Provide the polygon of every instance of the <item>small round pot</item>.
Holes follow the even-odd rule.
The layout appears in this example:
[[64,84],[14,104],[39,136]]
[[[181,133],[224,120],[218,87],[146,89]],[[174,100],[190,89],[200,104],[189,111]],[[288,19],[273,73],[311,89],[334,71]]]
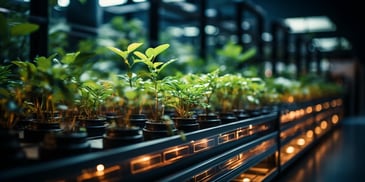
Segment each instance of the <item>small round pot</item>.
[[28,126],[24,129],[23,141],[25,142],[36,143],[43,141],[44,138],[46,134],[51,133],[58,133],[62,132],[62,130],[60,126],[60,123],[55,123],[41,122],[38,120],[33,120],[35,121],[31,121]]
[[106,118],[95,118],[91,119],[80,119],[80,126],[86,128],[87,136],[90,137],[101,137],[105,134],[105,130],[107,126],[107,122]]
[[130,119],[130,124],[133,126],[137,126],[141,128],[144,128],[145,124],[148,120],[147,116],[144,114],[131,114],[130,118],[129,121]]
[[186,132],[190,132],[195,131],[200,129],[199,124],[196,118],[173,118],[173,120],[175,123],[177,129]]
[[219,118],[221,119],[222,124],[224,124],[234,122],[238,120],[236,116],[233,112],[224,112],[219,114]]
[[39,155],[41,160],[49,160],[61,158],[78,155],[88,153],[91,151],[91,147],[87,140],[87,133],[85,132],[72,132],[70,133],[65,133],[47,134],[44,140],[41,144],[39,148]]
[[138,127],[134,126],[130,126],[132,127],[119,127],[107,128],[103,140],[103,149],[107,149],[119,147],[128,145],[141,142],[143,141],[142,129]]
[[208,113],[210,114],[199,114],[198,117],[198,122],[201,130],[202,129],[203,129],[217,126],[221,124],[221,119],[219,119],[218,115],[217,115],[213,113]]
[[144,140],[150,140],[167,137],[169,136],[176,135],[178,130],[176,128],[174,123],[172,122],[167,123],[165,122],[148,121],[145,123],[145,127],[143,128],[143,132]]

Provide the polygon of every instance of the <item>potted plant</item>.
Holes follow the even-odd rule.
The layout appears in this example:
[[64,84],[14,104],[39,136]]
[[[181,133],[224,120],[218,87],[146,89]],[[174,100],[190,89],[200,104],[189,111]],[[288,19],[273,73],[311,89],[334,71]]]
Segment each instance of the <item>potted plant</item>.
[[127,50],[121,50],[117,48],[113,47],[106,47],[121,57],[122,61],[127,67],[126,74],[118,75],[122,82],[126,81],[126,84],[119,84],[124,86],[119,90],[124,91],[133,90],[133,99],[131,94],[125,95],[130,97],[125,99],[129,100],[128,101],[128,112],[132,112],[125,116],[123,120],[130,122],[131,125],[138,126],[142,128],[144,127],[146,121],[148,120],[145,114],[142,113],[143,109],[143,106],[147,99],[148,93],[147,95],[146,90],[144,87],[144,83],[141,77],[134,73],[134,69],[136,62],[133,56],[133,52],[144,44],[141,43],[131,43],[127,48]]
[[[132,113],[136,111],[136,107],[139,103],[141,93],[140,87],[137,86],[140,80],[133,72],[133,67],[135,64],[132,54],[136,49],[142,45],[142,43],[132,43],[126,48],[128,49],[124,51],[114,47],[107,47],[111,50],[120,56],[127,67],[127,72],[123,75],[119,75],[119,78],[123,78],[115,82],[120,83],[117,90],[121,92],[120,94],[123,99],[124,107],[124,116],[115,122],[107,128],[106,136],[104,137],[103,144],[103,148],[110,148],[136,143],[143,141],[143,138],[140,126],[133,126],[131,122],[131,117]],[[137,119],[132,121],[145,121],[143,120]],[[140,123],[143,124],[144,127],[144,123]]]
[[78,119],[81,127],[85,127],[89,137],[102,137],[105,131],[107,125],[107,121],[102,111],[103,106],[105,99],[109,97],[113,92],[112,86],[105,80],[94,80],[90,79],[81,83],[79,87],[78,98],[74,101],[77,102],[77,106],[79,113]]
[[64,94],[60,99],[60,103],[57,109],[61,112],[62,118],[61,127],[63,132],[53,133],[47,133],[44,138],[39,148],[39,158],[44,161],[67,157],[91,152],[91,146],[88,140],[88,134],[85,127],[80,127],[78,122],[80,115],[78,107],[79,106],[77,101],[80,81],[80,77],[84,72],[83,68],[88,67],[86,63],[92,55],[92,54],[76,52],[74,53],[66,53],[60,60],[54,59],[57,63],[53,65],[58,70],[53,74],[60,74],[65,83],[65,87],[63,88]]
[[164,114],[164,109],[165,105],[163,104],[162,89],[161,85],[164,80],[160,78],[160,74],[164,69],[168,65],[175,61],[175,59],[172,59],[165,62],[156,61],[156,58],[168,48],[170,44],[163,44],[153,48],[149,48],[143,53],[139,51],[135,51],[134,55],[140,58],[134,61],[142,63],[147,66],[147,71],[143,74],[148,78],[149,82],[146,82],[146,88],[151,91],[153,99],[152,110],[151,109],[152,116],[152,120],[147,121],[145,126],[143,130],[145,140],[149,140],[168,136],[176,134],[177,130],[172,120]]
[[34,117],[32,122],[24,130],[24,139],[29,142],[37,142],[41,141],[46,133],[53,132],[61,132],[60,124],[61,118],[60,112],[57,110],[57,106],[61,103],[63,99],[67,97],[71,94],[68,89],[61,70],[54,61],[55,55],[48,57],[37,57],[34,62],[13,61],[14,64],[18,66],[18,73],[21,82],[16,92],[23,96],[23,102],[27,107],[23,111],[29,110]]
[[194,79],[192,73],[184,76],[179,77],[177,76],[173,77],[169,77],[168,81],[163,85],[166,85],[162,88],[166,91],[166,105],[175,109],[176,117],[172,118],[174,121],[178,129],[185,132],[189,132],[194,131],[199,129],[199,124],[195,115],[194,109],[200,105],[202,98],[203,92],[204,94],[205,89],[202,84],[197,83]]
[[237,118],[233,111],[234,106],[235,102],[234,102],[237,97],[239,97],[238,92],[240,88],[236,88],[242,86],[238,84],[241,79],[236,75],[226,74],[222,76],[220,76],[217,80],[217,86],[215,94],[215,100],[217,101],[216,105],[220,106],[220,110],[219,115],[222,122],[222,123],[226,123],[233,122],[237,120]]
[[252,117],[258,116],[258,115],[262,114],[262,99],[264,95],[265,87],[266,86],[264,81],[260,78],[257,77],[247,78],[247,86],[245,92],[246,93],[244,99],[245,103],[244,104],[245,111]]

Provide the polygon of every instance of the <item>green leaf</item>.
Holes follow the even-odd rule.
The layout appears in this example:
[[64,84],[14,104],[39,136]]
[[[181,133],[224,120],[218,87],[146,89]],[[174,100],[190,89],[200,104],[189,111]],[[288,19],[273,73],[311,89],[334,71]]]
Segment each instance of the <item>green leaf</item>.
[[134,55],[135,55],[139,58],[143,60],[144,61],[148,61],[148,58],[146,57],[147,56],[142,53],[138,51],[136,51],[132,53],[134,53]]
[[127,52],[130,53],[137,49],[138,48],[142,45],[144,44],[142,43],[133,43],[129,45],[127,49]]
[[90,52],[80,52],[77,56],[75,62],[78,62],[76,63],[80,66],[85,66],[86,62],[90,60],[92,57],[96,56],[96,53]]
[[38,66],[39,70],[46,72],[47,71],[51,68],[52,64],[52,62],[48,59],[47,58],[42,56],[43,57],[38,57],[36,58],[36,62]]
[[153,57],[155,57],[155,52],[153,48],[148,48],[145,53],[146,56],[150,58]]
[[10,28],[10,34],[13,36],[23,36],[28,35],[33,32],[37,30],[39,27],[39,25],[30,23],[23,23],[15,25]]
[[160,71],[162,70],[168,65],[175,61],[176,61],[176,59],[172,59],[170,60],[161,66]]
[[74,53],[67,53],[61,60],[62,63],[69,64],[74,63],[74,62],[76,58],[80,53],[81,52],[78,52]]
[[163,44],[161,45],[160,45],[155,48],[154,49],[154,55],[156,56],[163,52],[168,48],[169,48],[170,45],[168,44]]
[[109,49],[120,56],[124,59],[127,59],[128,55],[128,52],[120,50],[120,49],[114,47],[108,46],[107,48]]
[[163,62],[154,62],[153,65],[154,68],[157,68],[163,64]]
[[240,62],[243,62],[255,56],[257,51],[256,48],[250,48],[249,50],[244,53],[240,56]]

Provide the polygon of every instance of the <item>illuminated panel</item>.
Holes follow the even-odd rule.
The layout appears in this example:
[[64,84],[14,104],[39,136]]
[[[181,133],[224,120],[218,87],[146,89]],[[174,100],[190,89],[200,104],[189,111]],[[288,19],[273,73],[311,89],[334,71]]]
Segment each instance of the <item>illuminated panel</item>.
[[109,166],[111,167],[106,167],[102,164],[98,164],[96,167],[96,168],[89,169],[87,170],[83,170],[82,174],[81,175],[77,177],[77,181],[85,181],[89,180],[93,178],[97,178],[102,177],[113,172],[121,170],[121,168],[119,165]]
[[237,165],[241,164],[240,160],[241,162],[242,153],[241,155],[237,155],[228,160],[221,165],[220,166],[219,168],[224,169],[233,169],[237,167]]
[[232,131],[234,132],[225,133],[218,136],[218,144],[222,144],[227,142],[232,141],[237,139],[236,135],[236,131]]
[[216,169],[214,168],[210,168],[212,169],[209,169],[193,177],[194,181],[204,181],[213,176],[214,176],[215,172],[216,174]]
[[210,148],[214,146],[215,145],[214,143],[214,139],[212,138],[207,138],[209,139],[204,139],[194,142],[193,143],[193,149],[194,153],[197,152],[199,152]]
[[150,155],[141,157],[131,160],[131,170],[132,174],[133,174],[148,170],[157,166],[161,165],[162,163],[162,158],[160,154],[156,154],[154,155]]
[[242,138],[248,135],[247,133],[247,129],[245,128],[240,128],[242,129],[237,129],[236,133],[237,132],[237,134],[236,134],[238,139],[241,138]]
[[188,155],[189,155],[189,146],[185,145],[187,146],[183,146],[175,147],[164,152],[163,151],[164,160],[167,161],[167,162],[176,160],[184,157]]
[[258,132],[262,132],[267,131],[270,127],[270,125],[266,123],[263,124],[259,125],[256,127],[255,133],[256,132],[257,133]]
[[211,178],[220,173],[227,171],[233,170],[247,163],[247,160],[262,153],[272,147],[275,143],[275,139],[271,139],[267,141],[265,141],[260,144],[233,157],[229,159],[218,165],[212,167],[194,176],[193,175],[192,181],[206,181]]

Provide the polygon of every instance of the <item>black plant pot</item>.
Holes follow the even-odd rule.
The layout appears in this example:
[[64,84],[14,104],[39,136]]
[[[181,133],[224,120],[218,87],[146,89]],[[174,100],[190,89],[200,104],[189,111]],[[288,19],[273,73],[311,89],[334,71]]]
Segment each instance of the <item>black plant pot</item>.
[[220,113],[219,117],[221,120],[222,124],[224,124],[234,122],[238,120],[236,116],[233,112],[222,112],[224,113]]
[[107,113],[105,117],[106,118],[106,122],[109,124],[115,123],[119,123],[119,121],[123,119],[123,116],[121,115],[116,114],[118,113]]
[[26,156],[20,144],[20,142],[18,138],[18,133],[11,130],[0,128],[0,162],[0,169],[6,169],[14,167],[18,167],[26,163]]
[[137,126],[141,128],[144,128],[145,124],[148,120],[147,116],[144,114],[132,114],[130,117],[130,124],[133,126]]
[[217,126],[221,124],[221,119],[219,119],[218,115],[217,115],[213,113],[208,113],[210,114],[199,114],[198,117],[198,122],[201,130],[202,129],[203,129]]
[[33,121],[31,121],[28,126],[24,129],[23,140],[24,142],[28,142],[35,143],[43,141],[44,138],[46,134],[51,133],[58,133],[62,132],[62,129],[60,127],[60,123],[52,123],[42,122],[35,120]]
[[262,114],[268,114],[274,111],[274,107],[272,106],[264,106],[264,108],[263,106],[261,110]]
[[143,129],[143,133],[144,139],[145,141],[154,139],[167,137],[169,136],[176,135],[178,130],[176,128],[174,123],[172,122],[168,123],[164,122],[158,122],[148,121],[145,123],[145,127]]
[[73,132],[71,133],[65,133],[47,134],[44,140],[40,146],[39,149],[39,155],[41,160],[49,160],[61,158],[78,155],[88,153],[91,151],[91,147],[87,140],[87,133],[85,132]]
[[79,119],[80,121],[80,126],[86,128],[87,136],[90,137],[101,137],[105,134],[105,130],[107,126],[107,122],[106,118],[98,118],[88,119],[82,118],[84,119]]
[[32,122],[36,120],[32,118],[21,118],[21,119],[17,121],[13,129],[21,131],[23,130],[30,125],[31,121]]
[[263,115],[262,110],[263,109],[257,108],[253,109],[246,109],[246,111],[250,117],[256,117],[261,115],[262,113]]
[[199,130],[199,123],[198,123],[196,118],[173,118],[174,121],[178,130],[181,130],[185,132],[190,132],[194,131]]
[[132,127],[119,127],[107,128],[103,140],[103,149],[109,149],[132,144],[142,142],[143,140],[142,129],[138,127],[134,126],[130,126]]
[[238,109],[233,111],[236,116],[238,120],[243,120],[249,118],[250,118],[250,117],[249,113],[248,115],[246,111],[241,109]]

